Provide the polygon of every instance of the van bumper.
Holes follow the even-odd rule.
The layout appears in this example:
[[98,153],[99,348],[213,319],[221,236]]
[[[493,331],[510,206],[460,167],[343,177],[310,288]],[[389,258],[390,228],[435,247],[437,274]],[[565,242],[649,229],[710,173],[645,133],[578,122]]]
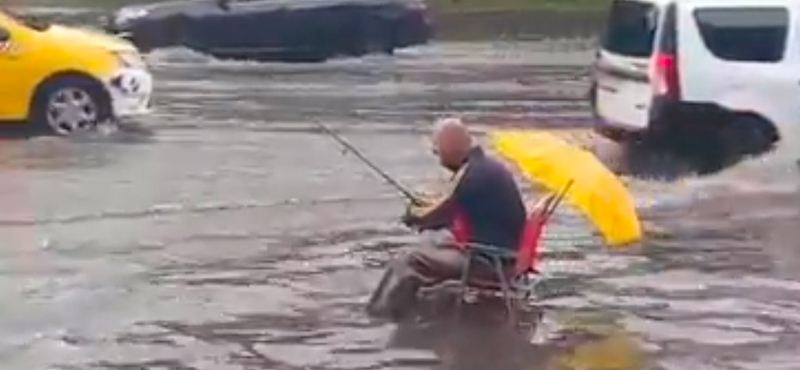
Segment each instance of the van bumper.
[[592,82],[586,93],[586,97],[590,105],[593,119],[592,125],[595,132],[606,138],[616,142],[628,141],[638,139],[646,130],[639,127],[635,127],[604,118],[598,113],[596,97],[597,91],[597,86],[596,82]]
[[613,141],[618,142],[636,140],[648,130],[640,127],[636,127],[604,118],[599,113],[596,104],[596,84],[591,84],[593,85],[589,90],[587,94],[590,103],[592,114],[592,125],[595,132]]

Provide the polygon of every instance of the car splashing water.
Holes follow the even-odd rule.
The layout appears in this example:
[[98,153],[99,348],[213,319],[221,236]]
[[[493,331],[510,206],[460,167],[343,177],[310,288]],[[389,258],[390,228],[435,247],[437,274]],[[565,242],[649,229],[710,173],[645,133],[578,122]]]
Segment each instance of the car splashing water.
[[423,141],[433,117],[459,112],[483,130],[508,126],[547,127],[579,144],[607,146],[588,132],[585,70],[593,52],[566,47],[573,41],[529,43],[439,43],[400,52],[396,57],[372,57],[313,65],[292,65],[220,62],[184,51],[165,50],[148,56],[157,79],[156,112],[142,123],[152,134],[83,141],[59,139],[5,140],[0,143],[0,281],[0,361],[5,369],[364,369],[368,368],[637,369],[789,369],[796,365],[800,320],[796,248],[798,216],[797,172],[779,156],[762,157],[708,177],[683,176],[668,182],[626,176],[649,235],[641,248],[619,251],[604,249],[585,221],[569,206],[557,213],[545,244],[542,318],[533,341],[525,341],[488,322],[476,321],[464,327],[395,326],[369,321],[362,307],[388,260],[420,240],[397,223],[404,204],[392,191],[315,129],[316,118],[336,128],[378,164],[408,185],[431,185],[444,179]]

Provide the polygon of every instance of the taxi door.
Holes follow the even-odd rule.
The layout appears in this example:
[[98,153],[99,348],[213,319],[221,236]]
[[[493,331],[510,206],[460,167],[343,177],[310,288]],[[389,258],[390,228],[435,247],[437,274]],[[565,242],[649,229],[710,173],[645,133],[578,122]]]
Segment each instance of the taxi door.
[[24,29],[5,14],[0,11],[0,121],[25,119],[29,104],[30,80],[31,69],[26,67],[27,63],[22,46],[27,35]]

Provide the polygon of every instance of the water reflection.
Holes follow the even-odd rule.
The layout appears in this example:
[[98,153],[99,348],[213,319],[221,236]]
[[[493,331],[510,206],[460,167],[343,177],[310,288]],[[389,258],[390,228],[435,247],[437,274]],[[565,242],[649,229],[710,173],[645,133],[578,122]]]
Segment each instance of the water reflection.
[[420,349],[432,351],[440,360],[435,369],[450,370],[484,370],[488,369],[509,370],[641,370],[645,365],[643,350],[635,340],[610,318],[596,315],[585,315],[569,314],[557,319],[559,329],[550,334],[538,333],[542,326],[544,315],[549,314],[543,308],[533,307],[519,314],[517,320],[507,321],[502,301],[483,301],[465,306],[458,317],[453,310],[440,310],[438,315],[428,317],[422,321],[400,324],[392,334],[388,347],[396,349]]
[[614,143],[599,137],[595,137],[592,144],[592,151],[617,173],[641,178],[671,181],[694,175],[706,176],[715,174],[735,166],[751,157],[742,153],[733,153],[721,154],[709,150],[691,149],[676,145],[675,141],[669,141],[648,139],[621,143]]

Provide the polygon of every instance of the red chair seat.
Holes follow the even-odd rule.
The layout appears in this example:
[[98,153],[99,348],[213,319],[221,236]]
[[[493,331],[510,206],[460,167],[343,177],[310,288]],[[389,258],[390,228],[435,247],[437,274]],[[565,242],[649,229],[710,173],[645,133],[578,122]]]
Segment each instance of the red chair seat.
[[[469,289],[495,294],[499,294],[504,298],[508,314],[512,313],[515,301],[527,299],[531,295],[535,281],[532,285],[529,279],[531,274],[537,274],[536,266],[538,261],[539,245],[545,226],[572,184],[571,179],[559,193],[548,196],[533,211],[529,216],[522,231],[516,252],[492,246],[468,243],[469,222],[462,216],[458,216],[451,229],[458,245],[469,254],[468,262],[462,272],[461,278],[457,281],[462,294],[458,302],[459,307]],[[472,264],[479,256],[494,269],[487,274],[473,275]],[[501,280],[506,279],[505,285]]]

